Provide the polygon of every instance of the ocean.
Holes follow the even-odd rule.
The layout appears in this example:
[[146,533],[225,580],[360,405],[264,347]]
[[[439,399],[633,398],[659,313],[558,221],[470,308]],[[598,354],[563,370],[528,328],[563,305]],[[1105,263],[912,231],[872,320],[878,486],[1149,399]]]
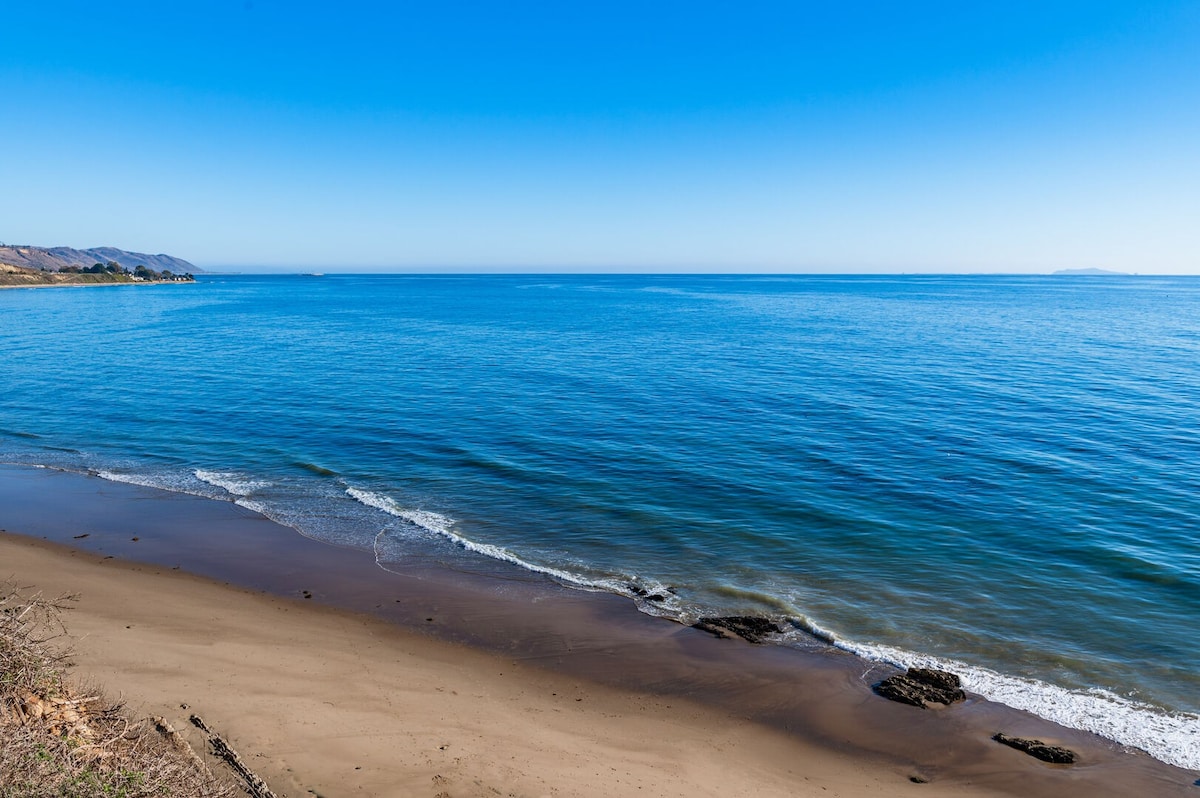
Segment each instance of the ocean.
[[1200,767],[1200,278],[1104,276],[434,276],[200,276],[197,284],[0,291],[0,462],[58,468],[237,502],[319,540],[364,550],[385,569],[414,555],[460,567],[525,568],[581,590],[621,593],[645,612],[690,622],[703,615],[760,614],[785,622],[777,645],[812,646],[818,639],[873,660],[949,668],[978,694],[1144,750],[1173,765]]

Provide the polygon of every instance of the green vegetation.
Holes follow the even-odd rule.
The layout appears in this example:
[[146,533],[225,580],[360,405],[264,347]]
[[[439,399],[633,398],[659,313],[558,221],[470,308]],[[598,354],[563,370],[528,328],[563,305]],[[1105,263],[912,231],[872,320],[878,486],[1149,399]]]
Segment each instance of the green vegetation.
[[90,267],[66,267],[59,271],[32,269],[0,263],[0,287],[7,286],[70,285],[136,283],[193,282],[195,278],[189,273],[178,275],[166,270],[159,272],[139,264],[132,272],[111,260],[108,264],[97,263]]
[[155,282],[194,281],[194,276],[190,274],[176,275],[169,270],[155,271],[139,263],[132,272],[114,261],[109,261],[105,264],[97,263],[88,268],[74,267],[63,268],[60,273],[79,274],[112,275],[118,277],[130,277],[134,282],[148,281]]
[[235,793],[190,752],[162,735],[148,719],[138,720],[94,690],[80,691],[68,678],[66,655],[57,643],[66,636],[60,615],[75,600],[71,596],[49,601],[42,597],[0,582],[0,798],[144,798],[170,796],[185,798],[227,798]]

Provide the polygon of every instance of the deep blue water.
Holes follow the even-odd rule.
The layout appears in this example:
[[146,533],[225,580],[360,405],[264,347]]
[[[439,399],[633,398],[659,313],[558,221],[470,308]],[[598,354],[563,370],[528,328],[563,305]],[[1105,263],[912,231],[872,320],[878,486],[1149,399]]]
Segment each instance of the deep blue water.
[[56,466],[240,501],[317,538],[374,549],[382,565],[416,553],[446,560],[493,556],[589,589],[660,594],[666,601],[637,600],[645,611],[687,619],[710,613],[763,613],[790,617],[863,655],[899,663],[936,662],[961,672],[972,690],[1148,750],[1168,762],[1200,768],[1200,278],[1081,277],[209,276],[194,285],[0,291],[0,461]]

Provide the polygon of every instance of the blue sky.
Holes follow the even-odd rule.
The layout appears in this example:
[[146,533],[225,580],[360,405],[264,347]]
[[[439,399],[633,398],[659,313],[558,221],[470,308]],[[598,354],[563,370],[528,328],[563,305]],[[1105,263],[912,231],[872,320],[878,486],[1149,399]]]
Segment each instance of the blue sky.
[[1036,271],[1090,266],[1146,273],[1200,273],[1200,2],[623,3],[307,3],[278,1],[6,3],[0,68],[0,240],[9,243],[115,247],[174,254],[205,268],[372,270],[925,272]]

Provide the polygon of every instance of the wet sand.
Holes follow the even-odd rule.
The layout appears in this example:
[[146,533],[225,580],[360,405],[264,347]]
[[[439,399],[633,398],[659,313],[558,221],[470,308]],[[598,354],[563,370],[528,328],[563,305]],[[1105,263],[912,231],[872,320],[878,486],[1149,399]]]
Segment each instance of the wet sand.
[[[12,534],[0,537],[0,574],[52,593],[80,593],[79,607],[68,616],[83,674],[125,694],[132,707],[184,725],[193,710],[228,737],[280,793],[327,795],[738,795],[1196,795],[1193,775],[1102,740],[978,698],[942,711],[926,711],[880,699],[869,686],[892,671],[819,645],[805,651],[726,640],[638,613],[627,599],[566,589],[533,574],[483,562],[477,570],[453,570],[436,561],[412,561],[395,574],[378,568],[370,553],[311,541],[237,505],[44,469],[0,466],[0,527]],[[1082,760],[1074,766],[1047,765],[990,740],[996,731],[1044,740],[1076,750]]]

